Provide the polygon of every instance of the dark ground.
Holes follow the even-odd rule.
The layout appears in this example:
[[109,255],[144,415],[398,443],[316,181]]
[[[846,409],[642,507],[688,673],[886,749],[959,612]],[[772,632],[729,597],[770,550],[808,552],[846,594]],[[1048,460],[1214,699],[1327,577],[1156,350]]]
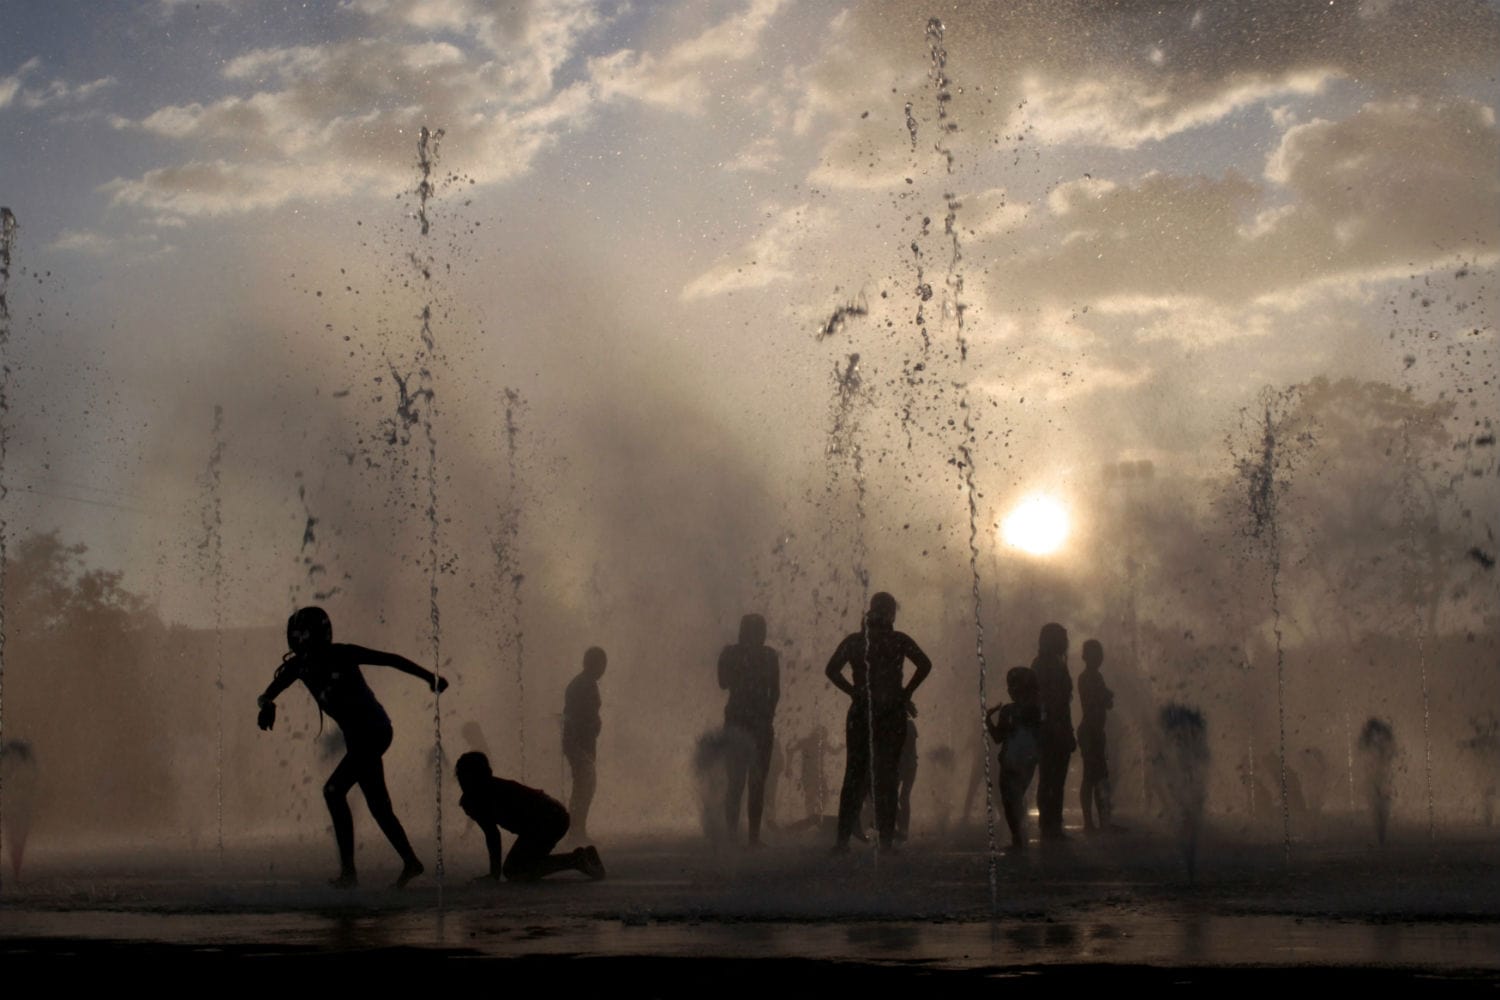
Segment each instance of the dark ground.
[[44,858],[0,891],[0,969],[4,978],[35,972],[92,980],[235,965],[253,978],[314,966],[344,981],[382,982],[399,970],[513,986],[507,973],[629,995],[720,994],[936,985],[946,990],[1002,986],[996,979],[1155,984],[1265,985],[1291,983],[1500,985],[1500,837],[1478,828],[1429,841],[1415,833],[1379,849],[1354,832],[1294,846],[1289,864],[1279,843],[1239,843],[1211,832],[1201,847],[1198,878],[1188,881],[1180,846],[1154,834],[1124,832],[997,860],[993,906],[984,834],[911,843],[898,855],[829,857],[820,837],[785,841],[758,852],[711,849],[689,837],[600,844],[611,877],[597,884],[567,874],[533,885],[471,884],[477,860],[455,843],[442,887],[431,872],[402,892],[382,887],[396,869],[374,844],[363,848],[365,886],[348,893],[323,886],[322,852],[291,864],[264,848],[233,846],[221,871],[214,857],[153,852]]

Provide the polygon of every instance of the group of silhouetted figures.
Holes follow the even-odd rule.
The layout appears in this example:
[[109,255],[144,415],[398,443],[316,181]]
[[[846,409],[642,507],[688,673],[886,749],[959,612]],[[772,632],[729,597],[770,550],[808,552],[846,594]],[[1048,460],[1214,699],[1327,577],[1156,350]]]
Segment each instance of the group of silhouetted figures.
[[1064,786],[1074,750],[1082,755],[1081,804],[1086,832],[1109,828],[1112,810],[1106,746],[1106,718],[1114,697],[1102,678],[1103,646],[1096,640],[1087,640],[1083,647],[1084,669],[1077,682],[1082,719],[1075,732],[1072,723],[1073,680],[1067,666],[1068,636],[1063,626],[1051,622],[1041,629],[1037,655],[1031,666],[1009,669],[1006,678],[1008,702],[986,712],[990,737],[999,747],[999,781],[1003,812],[1012,837],[1011,850],[1025,849],[1025,796],[1035,776],[1040,838],[1045,841],[1065,840],[1063,829]]
[[[1013,667],[1005,677],[1009,701],[987,711],[985,722],[998,751],[1000,794],[1014,849],[1025,849],[1025,797],[1035,776],[1041,839],[1063,840],[1063,791],[1072,754],[1080,750],[1083,763],[1081,794],[1086,831],[1109,827],[1110,796],[1104,725],[1113,698],[1101,675],[1103,648],[1097,640],[1085,642],[1078,692],[1083,718],[1075,733],[1072,722],[1074,683],[1067,664],[1068,636],[1062,625],[1048,624],[1041,629],[1038,653],[1031,667]],[[834,852],[848,852],[851,839],[865,839],[861,818],[867,798],[872,798],[879,847],[892,850],[905,831],[914,762],[914,693],[931,672],[932,662],[912,638],[894,628],[898,602],[883,591],[872,596],[860,630],[844,637],[826,665],[826,677],[850,699],[845,722],[846,767],[838,804]],[[401,887],[424,871],[391,804],[381,760],[393,737],[390,719],[361,674],[361,665],[388,666],[419,678],[440,694],[449,683],[401,655],[333,641],[331,620],[321,608],[305,607],[291,615],[287,627],[288,653],[258,701],[260,728],[274,727],[276,697],[298,680],[342,732],[346,752],[323,787],[342,867],[333,884],[344,888],[357,884],[349,790],[359,784],[372,817],[404,863],[396,884]],[[573,777],[568,808],[539,789],[495,776],[485,753],[465,752],[455,763],[461,807],[483,832],[490,862],[487,878],[526,881],[569,869],[599,879],[606,873],[596,848],[587,844],[559,854],[553,851],[568,835],[587,841],[587,820],[596,785],[596,746],[602,723],[599,684],[608,662],[604,650],[592,646],[564,696],[562,748]],[[724,816],[729,831],[738,831],[741,801],[747,804],[748,844],[758,846],[775,745],[774,722],[780,695],[780,666],[762,615],[743,616],[738,641],[723,648],[718,661],[718,685],[728,692],[724,731],[742,751],[726,757]],[[516,838],[507,856],[502,849],[501,829]]]
[[[352,817],[347,801],[348,792],[358,783],[373,818],[404,863],[395,885],[402,886],[425,871],[394,811],[386,785],[382,758],[394,737],[390,719],[361,674],[361,665],[385,665],[419,678],[440,694],[448,682],[400,655],[332,641],[332,623],[323,609],[308,606],[293,613],[287,624],[288,653],[259,701],[258,726],[269,731],[276,721],[275,697],[300,679],[322,711],[336,722],[344,738],[345,754],[322,789],[332,819],[341,867],[333,885],[345,888],[357,885]],[[606,873],[596,848],[584,845],[566,853],[552,853],[570,829],[570,814],[564,806],[540,790],[493,775],[487,755],[469,751],[458,758],[454,771],[462,792],[460,807],[482,830],[489,856],[489,873],[481,878],[531,881],[563,870],[575,870],[598,880]],[[516,837],[507,856],[502,850],[501,828]],[[603,673],[603,654],[600,650],[597,669]]]

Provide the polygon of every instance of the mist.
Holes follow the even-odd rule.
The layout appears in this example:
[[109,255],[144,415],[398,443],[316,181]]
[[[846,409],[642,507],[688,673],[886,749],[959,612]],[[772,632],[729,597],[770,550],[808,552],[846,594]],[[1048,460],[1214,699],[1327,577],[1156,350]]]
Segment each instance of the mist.
[[[284,620],[301,604],[327,608],[338,640],[402,653],[451,679],[437,714],[424,686],[378,667],[365,672],[396,728],[386,765],[394,798],[420,851],[436,837],[435,755],[441,754],[445,830],[476,856],[483,846],[453,813],[452,760],[482,743],[497,771],[564,797],[561,696],[590,645],[607,649],[599,789],[590,820],[602,836],[704,833],[699,738],[723,717],[713,662],[745,613],[763,613],[782,664],[779,743],[840,731],[846,701],[822,676],[828,657],[880,589],[936,667],[916,699],[924,760],[913,829],[947,832],[982,744],[980,689],[996,704],[1006,668],[1031,662],[1044,621],[1105,646],[1116,809],[1172,831],[1190,810],[1250,841],[1314,840],[1370,808],[1365,719],[1386,719],[1403,752],[1381,779],[1391,838],[1494,822],[1496,670],[1495,225],[1500,216],[1494,6],[1456,3],[1429,17],[1389,4],[1235,6],[1153,13],[1074,4],[938,10],[898,1],[829,9],[760,2],[673,7],[535,3],[504,19],[480,4],[362,3],[281,23],[233,5],[128,4],[91,24],[28,25],[0,76],[0,120],[23,139],[0,152],[0,202],[15,213],[5,294],[3,734],[35,754],[29,850],[326,843],[321,784],[332,765],[314,702],[291,690],[275,733],[254,729],[254,703],[285,651]],[[1194,706],[1193,780],[1175,819],[1152,787],[1166,705]],[[1066,507],[1069,533],[1056,551],[1030,555],[1001,539],[1004,517],[1037,493]],[[133,70],[96,37],[127,25],[154,71]],[[417,129],[445,130],[424,170]],[[780,812],[800,814],[802,794],[783,780]]]

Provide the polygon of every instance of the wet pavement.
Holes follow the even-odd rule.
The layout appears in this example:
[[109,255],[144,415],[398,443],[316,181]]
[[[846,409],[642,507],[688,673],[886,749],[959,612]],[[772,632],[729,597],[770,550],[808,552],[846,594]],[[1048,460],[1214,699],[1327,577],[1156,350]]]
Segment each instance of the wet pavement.
[[[285,856],[242,850],[227,871],[169,856],[56,860],[38,865],[22,883],[7,882],[0,900],[0,953],[6,966],[87,956],[94,967],[221,957],[330,960],[371,970],[399,954],[404,962],[497,959],[602,979],[669,967],[745,983],[796,967],[799,975],[845,977],[870,973],[987,979],[1012,974],[1102,975],[1108,970],[1150,978],[1176,969],[1198,982],[1216,970],[1376,971],[1468,981],[1500,979],[1500,848],[1482,835],[1381,849],[1355,843],[1296,846],[1289,866],[1278,845],[1204,844],[1197,881],[1186,880],[1177,846],[1157,838],[1125,834],[997,860],[994,901],[990,897],[989,856],[981,841],[914,843],[898,855],[830,857],[821,843],[791,843],[761,851],[719,850],[685,838],[601,845],[611,877],[596,884],[566,874],[534,885],[474,884],[456,874],[474,861],[460,854],[442,884],[430,876],[403,891],[371,887],[349,892],[325,888],[311,859],[288,870]],[[366,884],[388,876],[370,861]]]

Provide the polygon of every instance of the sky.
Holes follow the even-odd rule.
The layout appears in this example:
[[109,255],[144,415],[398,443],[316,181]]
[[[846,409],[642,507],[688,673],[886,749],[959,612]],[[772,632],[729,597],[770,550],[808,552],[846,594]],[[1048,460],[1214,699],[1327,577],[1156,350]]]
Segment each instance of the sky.
[[[839,3],[406,0],[123,0],[117,3],[0,1],[0,200],[20,222],[10,286],[6,531],[60,530],[179,623],[274,624],[314,596],[403,649],[422,644],[432,563],[439,565],[445,628],[471,646],[498,629],[501,577],[520,565],[539,624],[535,655],[570,665],[580,631],[629,635],[630,658],[649,661],[685,617],[700,621],[684,649],[729,640],[746,603],[791,587],[824,614],[797,639],[830,650],[862,595],[858,570],[916,594],[968,578],[961,426],[971,420],[981,565],[1001,590],[1008,559],[993,530],[1010,507],[1036,491],[1062,496],[1080,527],[1105,518],[1101,469],[1149,459],[1161,476],[1193,481],[1227,469],[1225,441],[1262,391],[1322,377],[1378,380],[1460,402],[1475,423],[1494,414],[1500,6],[1492,2]],[[424,127],[436,156],[424,205],[418,143]],[[859,385],[840,402],[837,377],[857,353]],[[934,622],[944,599],[927,593],[912,605]],[[224,559],[216,581],[203,562],[214,544]]]

